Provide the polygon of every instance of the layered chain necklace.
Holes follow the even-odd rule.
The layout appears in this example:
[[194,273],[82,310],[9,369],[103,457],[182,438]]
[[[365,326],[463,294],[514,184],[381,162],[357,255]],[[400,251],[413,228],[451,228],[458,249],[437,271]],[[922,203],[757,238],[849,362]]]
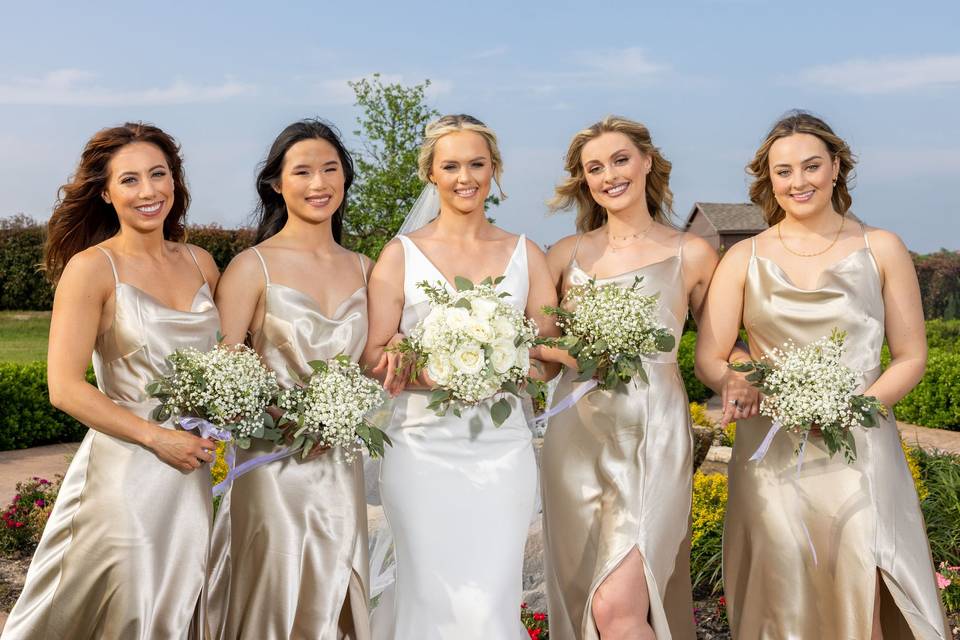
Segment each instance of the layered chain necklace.
[[[654,223],[652,217],[646,228],[641,231],[632,234],[620,236],[615,235],[610,232],[608,227],[607,233],[608,239],[608,245],[613,253],[626,248],[635,243],[636,241],[645,237],[652,227]],[[615,242],[624,242],[618,246]]]

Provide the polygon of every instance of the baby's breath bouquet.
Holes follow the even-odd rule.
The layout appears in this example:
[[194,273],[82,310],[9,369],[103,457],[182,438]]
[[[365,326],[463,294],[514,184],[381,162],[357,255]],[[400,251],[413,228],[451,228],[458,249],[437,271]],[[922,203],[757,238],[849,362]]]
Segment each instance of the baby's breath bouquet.
[[[433,393],[428,406],[442,416],[452,404],[454,414],[459,416],[461,406],[475,405],[501,392],[519,395],[524,384],[530,382],[536,387],[538,395],[541,387],[527,378],[531,364],[528,351],[534,344],[537,332],[536,325],[503,299],[510,294],[497,292],[495,287],[502,279],[486,279],[477,285],[462,276],[455,279],[456,290],[452,293],[441,284],[417,283],[431,301],[431,311],[395,349],[414,359],[412,374],[414,380],[424,368],[438,387]],[[494,425],[500,426],[511,413],[511,405],[504,397],[489,406]]]
[[729,365],[733,370],[750,373],[746,378],[764,394],[759,413],[772,419],[775,426],[804,436],[804,442],[811,429],[819,427],[831,456],[841,451],[848,463],[856,459],[856,448],[852,429],[858,426],[867,428],[879,425],[878,415],[887,416],[887,409],[874,397],[854,393],[862,374],[842,364],[846,332],[834,329],[829,337],[823,337],[803,347],[797,346],[789,340],[782,349],[774,347],[764,360],[733,363]]
[[340,355],[326,361],[313,361],[309,363],[313,373],[294,387],[279,393],[277,406],[285,412],[279,425],[292,430],[293,439],[290,449],[301,449],[304,458],[314,446],[341,447],[348,462],[360,448],[366,448],[372,457],[381,457],[384,453],[384,443],[393,445],[385,433],[367,422],[366,417],[370,412],[380,407],[383,402],[382,390],[379,384],[363,374],[359,366],[346,355]]
[[166,358],[170,372],[145,386],[147,394],[161,402],[150,416],[159,423],[171,418],[186,429],[189,420],[198,418],[218,429],[229,432],[229,438],[241,448],[248,448],[253,438],[275,441],[281,435],[266,410],[279,390],[275,374],[264,366],[256,352],[243,345],[227,346],[220,343],[204,353],[194,348],[179,349]]
[[642,358],[657,352],[670,352],[675,344],[675,337],[660,322],[657,314],[659,295],[644,295],[639,288],[643,278],[637,276],[630,287],[622,287],[614,283],[598,285],[595,279],[570,288],[564,299],[563,307],[544,307],[544,312],[554,316],[563,334],[560,338],[539,339],[540,343],[565,350],[577,360],[578,381],[595,379],[600,389],[614,389],[636,377],[648,383],[647,376],[642,367]]

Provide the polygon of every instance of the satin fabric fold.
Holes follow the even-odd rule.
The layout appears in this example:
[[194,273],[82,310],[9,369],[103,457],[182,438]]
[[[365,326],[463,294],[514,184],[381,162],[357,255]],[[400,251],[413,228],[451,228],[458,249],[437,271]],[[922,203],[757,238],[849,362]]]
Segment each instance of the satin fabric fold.
[[[367,598],[368,589],[367,522],[361,459],[346,462],[337,448],[312,460],[302,461],[299,454],[263,465],[238,478],[224,496],[215,520],[211,560],[209,611],[214,636],[222,640],[241,638],[271,640],[309,638],[367,640],[369,633]],[[332,319],[319,312],[313,299],[296,289],[270,282],[267,276],[265,313],[261,329],[252,336],[252,346],[275,373],[282,388],[294,384],[291,370],[302,376],[311,372],[308,362],[346,354],[356,361],[365,344],[367,332],[366,288],[358,289],[340,305]],[[237,452],[237,464],[278,449],[261,443]]]
[[[858,459],[849,465],[840,454],[830,459],[821,436],[809,436],[802,468],[797,477],[795,451],[801,436],[784,431],[778,433],[762,461],[749,461],[771,425],[769,419],[759,417],[739,422],[729,470],[729,496],[724,535],[724,583],[734,638],[870,638],[878,569],[881,575],[881,619],[884,638],[942,639],[950,637],[935,585],[933,565],[918,500],[893,419],[886,419],[876,428],[854,430]],[[843,364],[862,372],[861,392],[880,376],[880,353],[884,338],[884,307],[879,273],[868,246],[852,253],[823,272],[815,290],[798,289],[775,262],[754,254],[749,263],[745,285],[743,317],[753,358],[759,358],[790,339],[800,346],[839,329],[847,331]]]
[[[544,439],[541,461],[547,588],[551,637],[560,640],[600,640],[591,610],[595,590],[635,547],[643,557],[650,600],[650,621],[659,640],[694,638],[689,553],[693,442],[687,395],[677,364],[675,350],[654,355],[643,362],[650,384],[636,380],[619,391],[596,390],[550,420]],[[660,293],[659,320],[679,339],[688,309],[679,254],[612,278],[597,279],[597,283],[630,287],[638,275],[644,277],[639,289],[645,294]],[[559,401],[584,382],[575,382],[576,372],[567,368],[554,395]],[[573,261],[564,274],[564,291],[591,278]]]
[[[5,625],[2,640],[70,639],[75,640],[114,638],[129,640],[208,638],[205,616],[205,582],[212,514],[208,466],[185,475],[164,463],[145,448],[91,429],[73,458],[27,575],[25,586]],[[116,314],[111,328],[97,337],[93,359],[98,386],[106,396],[144,419],[157,403],[145,398],[145,384],[166,372],[165,357],[177,349],[191,347],[204,351],[213,346],[220,321],[207,284],[196,293],[191,311],[169,309],[136,287],[118,282],[115,289]]]

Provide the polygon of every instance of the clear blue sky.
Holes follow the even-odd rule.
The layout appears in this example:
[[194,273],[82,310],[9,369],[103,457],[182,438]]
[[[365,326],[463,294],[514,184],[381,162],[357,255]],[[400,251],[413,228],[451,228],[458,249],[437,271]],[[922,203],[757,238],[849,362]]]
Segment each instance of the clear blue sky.
[[320,114],[350,134],[357,114],[346,81],[379,72],[387,79],[413,84],[428,78],[434,83],[429,101],[442,112],[469,112],[488,122],[501,137],[506,167],[504,187],[510,197],[493,214],[500,225],[546,244],[572,231],[572,214],[547,217],[544,204],[562,173],[562,157],[571,134],[610,112],[645,121],[673,166],[677,213],[685,218],[694,201],[746,202],[745,166],[769,126],[784,110],[800,106],[824,116],[860,156],[853,210],[869,223],[896,231],[916,252],[960,247],[960,2],[765,2],[750,0],[705,0],[673,3],[545,2],[422,3],[173,1],[152,3],[110,2],[23,2],[5,5],[0,33],[0,216],[22,212],[45,220],[84,143],[96,129],[128,120],[150,120],[174,134],[182,143],[194,199],[190,220],[235,226],[247,221],[253,204],[253,172],[276,133],[291,120]]

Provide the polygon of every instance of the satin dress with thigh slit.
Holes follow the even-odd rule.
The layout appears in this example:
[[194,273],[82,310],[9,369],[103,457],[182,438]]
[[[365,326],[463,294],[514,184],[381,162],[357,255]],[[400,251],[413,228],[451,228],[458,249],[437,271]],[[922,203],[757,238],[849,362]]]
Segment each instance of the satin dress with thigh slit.
[[[729,495],[724,533],[723,572],[731,628],[735,639],[871,638],[875,593],[880,575],[882,636],[887,640],[903,638],[942,639],[950,637],[939,600],[924,522],[894,419],[883,419],[876,428],[855,428],[856,460],[848,464],[840,454],[830,457],[821,436],[811,435],[806,443],[802,467],[796,471],[800,436],[780,430],[763,459],[750,461],[769,430],[771,420],[760,416],[739,422],[729,470]],[[865,234],[865,245],[823,271],[814,290],[799,289],[776,263],[756,254],[755,240],[745,282],[743,317],[753,358],[760,358],[789,340],[801,346],[830,335],[834,327],[847,332],[843,364],[861,373],[860,392],[868,388],[881,374],[880,354],[884,339],[884,305],[880,276]]]
[[[547,588],[551,637],[560,640],[600,640],[591,605],[597,588],[634,548],[643,558],[650,605],[648,618],[659,640],[695,638],[689,565],[693,443],[688,400],[676,360],[676,345],[671,352],[655,354],[643,360],[649,383],[636,379],[620,390],[592,390],[572,407],[552,417],[545,435],[541,461]],[[679,339],[688,308],[682,274],[682,246],[674,256],[617,276],[596,280],[600,283],[629,287],[641,276],[640,290],[647,295],[659,293],[659,321]],[[591,278],[576,262],[576,252],[564,275],[564,291]],[[585,382],[576,382],[577,372],[566,369],[553,397],[560,401]]]

